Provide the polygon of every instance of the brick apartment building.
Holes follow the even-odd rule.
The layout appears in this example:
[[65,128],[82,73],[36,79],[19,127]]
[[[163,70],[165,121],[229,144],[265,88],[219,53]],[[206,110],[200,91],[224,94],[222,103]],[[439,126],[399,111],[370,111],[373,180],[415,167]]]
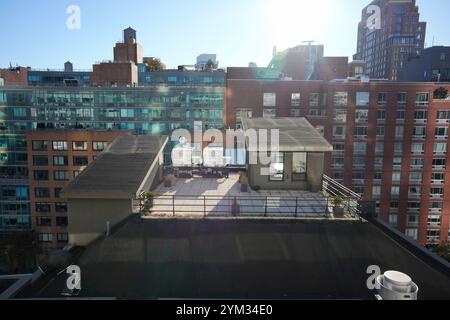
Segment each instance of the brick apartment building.
[[239,70],[240,80],[228,77],[224,121],[225,127],[240,127],[240,117],[305,117],[320,130],[334,147],[334,153],[326,158],[326,173],[364,196],[366,200],[376,201],[379,217],[421,243],[430,245],[448,240],[450,229],[450,172],[448,146],[448,133],[450,121],[450,100],[435,100],[432,93],[441,86],[450,89],[450,84],[419,83],[349,80],[321,81],[297,81],[245,79],[243,70]]
[[67,201],[59,197],[59,192],[66,186],[106,149],[119,135],[131,134],[127,132],[64,130],[38,130],[27,132],[29,183],[32,227],[36,233],[39,243],[48,248],[60,248],[65,246],[68,240],[67,221]]

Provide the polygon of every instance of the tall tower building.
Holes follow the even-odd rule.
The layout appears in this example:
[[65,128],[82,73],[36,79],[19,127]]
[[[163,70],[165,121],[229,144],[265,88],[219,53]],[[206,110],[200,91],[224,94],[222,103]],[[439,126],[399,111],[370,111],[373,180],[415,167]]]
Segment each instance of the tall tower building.
[[397,74],[402,68],[404,63],[412,56],[416,56],[423,50],[425,45],[426,23],[419,21],[419,10],[415,0],[375,0],[362,10],[362,18],[358,28],[357,53],[353,56],[354,60],[364,60],[366,63],[366,74],[373,78],[380,78],[392,80],[397,80]]

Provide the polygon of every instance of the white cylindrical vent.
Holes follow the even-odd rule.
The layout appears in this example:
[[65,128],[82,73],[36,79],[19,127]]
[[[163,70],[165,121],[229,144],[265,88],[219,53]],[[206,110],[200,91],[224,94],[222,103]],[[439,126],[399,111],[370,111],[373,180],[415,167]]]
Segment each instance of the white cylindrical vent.
[[383,274],[377,278],[377,285],[379,294],[383,300],[417,300],[419,288],[412,280],[409,276],[403,273],[396,271],[388,271]]

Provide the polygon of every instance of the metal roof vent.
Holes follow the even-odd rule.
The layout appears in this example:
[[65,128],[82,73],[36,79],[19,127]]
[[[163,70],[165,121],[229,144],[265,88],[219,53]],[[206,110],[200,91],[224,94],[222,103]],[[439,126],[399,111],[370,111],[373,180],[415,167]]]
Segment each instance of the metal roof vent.
[[376,280],[379,295],[382,300],[417,300],[419,288],[412,280],[409,276],[403,273],[395,271],[387,271],[382,275],[378,276]]

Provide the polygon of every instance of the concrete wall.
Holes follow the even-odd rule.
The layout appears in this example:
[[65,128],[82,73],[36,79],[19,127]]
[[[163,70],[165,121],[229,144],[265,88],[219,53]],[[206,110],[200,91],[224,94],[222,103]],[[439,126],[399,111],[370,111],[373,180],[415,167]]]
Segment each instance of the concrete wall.
[[248,165],[248,169],[249,183],[251,187],[259,187],[265,190],[307,190],[315,192],[319,191],[321,187],[324,163],[324,153],[308,153],[307,162],[307,181],[292,181],[293,153],[285,153],[284,174],[284,181],[270,181],[269,176],[265,176],[261,175],[261,169],[269,167],[260,164],[254,165]]
[[110,226],[113,227],[127,218],[132,214],[132,203],[131,199],[69,199],[68,204],[69,211],[68,215],[69,221],[69,245],[86,246],[93,241],[102,236],[106,233],[106,225],[109,220]]
[[163,151],[158,157],[157,162],[158,160],[158,162],[148,175],[148,177],[142,187],[141,191],[147,191],[152,190],[158,186],[163,180],[163,172],[164,156]]

